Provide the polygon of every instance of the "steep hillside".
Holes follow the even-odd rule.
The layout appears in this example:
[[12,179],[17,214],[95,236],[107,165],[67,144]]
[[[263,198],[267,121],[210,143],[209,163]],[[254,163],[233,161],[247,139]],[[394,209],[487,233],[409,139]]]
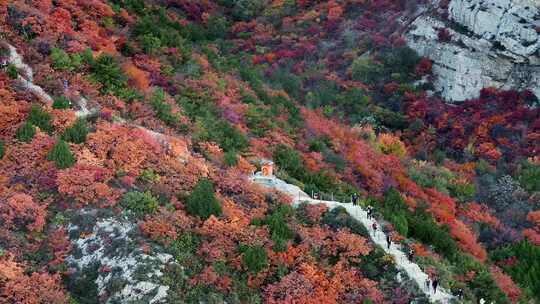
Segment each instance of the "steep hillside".
[[[0,303],[401,303],[454,302],[533,303],[540,300],[540,117],[534,68],[537,55],[537,14],[524,3],[514,15],[509,9],[497,15],[505,26],[492,35],[483,30],[491,25],[482,14],[458,0],[433,3],[425,1],[193,0],[30,1],[16,0],[0,3]],[[293,204],[298,198],[251,181],[252,174],[270,159],[275,163],[275,175],[295,189],[344,206],[330,209],[324,204]],[[372,230],[361,208],[350,205],[352,194],[359,193],[359,206],[373,206],[380,234]],[[461,70],[452,54],[453,47],[483,62]],[[427,273],[441,285],[438,295],[418,281]],[[512,35],[515,14],[522,16],[527,29]],[[513,70],[502,77],[488,71],[496,68]],[[390,236],[392,250],[381,247],[385,235]],[[407,263],[396,259],[411,251]],[[474,75],[491,79],[480,82]]]

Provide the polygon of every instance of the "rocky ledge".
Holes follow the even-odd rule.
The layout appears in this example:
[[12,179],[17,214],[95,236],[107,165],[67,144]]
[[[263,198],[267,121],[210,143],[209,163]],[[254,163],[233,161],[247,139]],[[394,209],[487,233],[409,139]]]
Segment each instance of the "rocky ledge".
[[435,10],[425,9],[410,25],[406,35],[407,44],[421,55],[432,59],[434,63],[433,70],[436,76],[435,89],[442,97],[451,102],[457,102],[478,96],[480,89],[491,86],[504,89],[531,90],[540,98],[540,4],[533,0],[451,0],[448,6],[448,19],[443,18]]
[[120,216],[98,217],[96,210],[86,211],[82,210],[78,215],[77,224],[71,224],[68,228],[73,247],[72,253],[66,260],[71,273],[70,278],[70,283],[80,298],[99,298],[101,303],[165,303],[168,295],[169,286],[162,283],[165,268],[169,263],[174,263],[174,259],[170,254],[164,253],[157,246],[141,245],[143,241],[138,226],[126,218]]

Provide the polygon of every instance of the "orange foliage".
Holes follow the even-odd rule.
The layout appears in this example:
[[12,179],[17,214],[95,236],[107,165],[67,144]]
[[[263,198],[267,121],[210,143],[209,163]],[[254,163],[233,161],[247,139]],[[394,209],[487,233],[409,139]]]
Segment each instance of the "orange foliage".
[[477,148],[476,153],[478,156],[485,157],[490,160],[492,161],[496,161],[501,158],[502,154],[499,150],[494,144],[490,142],[480,144]]
[[244,157],[240,156],[239,155],[238,160],[236,167],[242,173],[250,175],[255,173],[256,169],[256,167],[248,162]]
[[139,223],[139,227],[141,228],[142,232],[154,240],[167,244],[178,237],[179,233],[191,229],[194,224],[194,220],[188,216],[183,210],[179,210],[172,212],[162,208],[159,213],[150,217],[148,217],[143,221]]
[[359,255],[366,256],[371,252],[372,248],[368,244],[366,239],[356,234],[351,233],[346,229],[342,229],[337,232],[334,237],[334,241],[336,245],[341,257],[350,258],[358,257]]
[[414,251],[415,255],[423,257],[431,256],[430,252],[421,244],[419,243],[415,243],[411,244],[411,247]]
[[56,168],[53,162],[47,161],[47,155],[54,144],[53,138],[39,131],[30,143],[19,143],[15,145],[10,145],[9,149],[6,149],[6,153],[0,164],[0,175],[10,178],[16,178],[11,182],[10,186],[21,190],[32,195],[37,195],[40,191],[53,189],[55,186],[55,176]]
[[428,195],[427,200],[431,205],[429,210],[435,217],[439,222],[444,223],[448,223],[452,222],[455,218],[456,210],[456,204],[454,200],[449,196],[438,191],[432,188],[426,189],[423,191]]
[[138,89],[144,92],[148,91],[150,80],[149,82],[148,75],[149,77],[148,72],[142,70],[137,67],[132,63],[128,62],[123,65],[123,69],[128,77],[129,77],[130,84],[134,86]]
[[388,133],[384,133],[379,135],[377,140],[379,148],[384,154],[392,154],[397,156],[402,157],[406,155],[406,148],[404,143],[396,136],[392,134]]
[[44,303],[57,304],[65,304],[70,303],[64,289],[61,285],[61,279],[58,274],[50,275],[47,273],[41,273],[33,272],[30,276],[22,275],[13,280],[10,280],[5,283],[0,292],[0,297],[8,303],[33,304],[40,304]]
[[0,287],[3,282],[16,279],[19,276],[23,274],[23,270],[22,266],[17,263],[13,260],[13,256],[9,253],[5,254],[0,257]]
[[527,216],[527,220],[533,223],[537,226],[540,227],[540,210],[536,210],[538,211],[533,211],[529,212]]
[[328,12],[328,16],[327,16],[329,21],[336,21],[340,19],[344,11],[342,7],[338,5],[337,5],[330,8],[329,8]]
[[333,120],[328,119],[319,111],[314,111],[303,108],[302,113],[305,119],[307,129],[319,135],[325,135],[332,139],[336,151],[342,151],[343,154],[350,163],[353,171],[362,177],[362,185],[377,193],[381,193],[383,189],[384,179],[385,174],[401,172],[403,170],[398,158],[393,155],[382,155],[376,151],[365,141],[360,139],[356,130],[347,127]]
[[89,14],[100,18],[106,17],[110,17],[114,16],[114,12],[110,6],[106,4],[106,1],[92,0],[87,0],[83,1],[79,1],[80,5],[84,6],[86,12],[89,12]]
[[312,152],[308,153],[305,153],[301,156],[303,156],[305,166],[310,170],[316,172],[320,171],[322,169],[323,159],[322,153],[318,152]]
[[21,193],[17,193],[8,199],[6,203],[0,206],[0,217],[5,225],[9,227],[15,225],[19,226],[20,225],[31,231],[41,232],[45,224],[46,209],[48,205],[41,205],[41,206],[34,202],[31,196]]
[[141,136],[141,131],[137,128],[129,128],[124,126],[106,123],[100,123],[96,131],[88,136],[87,145],[90,149],[99,159],[104,160],[107,167],[115,171],[121,170],[134,175],[138,175],[143,163],[149,158],[151,154],[156,152],[154,145],[148,144],[149,138]]
[[15,100],[12,92],[2,88],[2,83],[0,83],[0,137],[7,138],[13,137],[17,129],[24,121],[29,108],[28,104],[18,100]]
[[70,110],[58,109],[53,109],[51,113],[52,115],[52,124],[54,128],[57,132],[61,133],[67,128],[71,126],[77,119],[77,118],[74,111]]
[[374,303],[383,303],[383,298],[382,294],[377,288],[377,283],[368,279],[362,278],[356,270],[347,270],[342,263],[338,262],[332,270],[333,275],[326,273],[311,263],[303,263],[299,265],[298,269],[290,273],[284,277],[279,282],[269,285],[265,289],[265,301],[270,304],[281,303],[315,304],[322,303],[361,303],[366,300],[370,300]]
[[[333,144],[337,151],[344,151],[349,162],[353,164],[354,168],[365,180],[362,184],[376,193],[382,191],[384,175],[388,175],[394,178],[398,183],[400,192],[406,195],[409,206],[414,207],[416,200],[427,202],[430,206],[428,210],[433,214],[438,223],[449,225],[451,234],[458,242],[461,248],[481,261],[486,260],[486,253],[471,231],[463,222],[456,220],[456,202],[449,196],[441,193],[434,189],[422,189],[405,175],[405,170],[397,158],[391,155],[386,156],[375,152],[371,146],[358,138],[354,131],[334,121],[324,118],[320,112],[302,109],[306,122],[306,127],[315,134],[326,135],[333,140]],[[395,143],[394,138],[385,135],[381,143]]]
[[75,199],[76,202],[81,205],[87,205],[93,203],[97,203],[103,206],[107,206],[114,205],[122,193],[121,189],[114,189],[106,184],[112,177],[112,172],[104,168],[96,166],[80,164],[77,164],[73,167],[59,171],[57,177],[58,191]]
[[61,284],[61,277],[57,274],[51,275],[47,273],[39,273],[35,272],[30,275],[25,275],[23,267],[14,261],[12,255],[8,252],[0,257],[0,298],[3,303],[34,304],[66,304],[69,302],[65,291]]

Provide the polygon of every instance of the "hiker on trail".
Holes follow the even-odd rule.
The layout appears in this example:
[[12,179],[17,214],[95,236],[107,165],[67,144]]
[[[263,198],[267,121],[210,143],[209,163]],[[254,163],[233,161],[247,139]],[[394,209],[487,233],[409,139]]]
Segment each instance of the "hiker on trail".
[[436,278],[435,277],[432,283],[433,288],[434,292],[435,293],[436,293],[438,285],[438,279]]
[[430,291],[430,284],[431,286],[430,278],[428,277],[425,282],[426,289],[427,289],[429,293]]
[[358,203],[358,197],[357,193],[354,193],[352,196],[352,202],[354,206],[355,204],[355,207]]
[[375,222],[373,222],[372,227],[375,233],[377,230],[377,223]]
[[414,250],[411,248],[408,253],[408,259],[411,261],[413,261],[414,255]]
[[463,299],[463,289],[459,288],[461,289],[458,289],[457,294],[458,299],[461,300]]
[[391,238],[389,233],[388,235],[387,233],[386,238],[388,249],[390,249],[391,243]]
[[368,219],[371,219],[372,217],[372,211],[373,213],[372,206],[370,205],[368,205],[367,210],[367,215]]

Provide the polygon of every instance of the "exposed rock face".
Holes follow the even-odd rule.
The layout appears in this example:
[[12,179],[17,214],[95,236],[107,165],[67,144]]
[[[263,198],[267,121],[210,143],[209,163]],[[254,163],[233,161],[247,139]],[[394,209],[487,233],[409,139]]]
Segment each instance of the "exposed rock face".
[[84,211],[80,213],[82,224],[69,226],[69,231],[74,247],[72,253],[66,260],[68,264],[73,270],[71,277],[72,285],[82,285],[81,280],[91,277],[95,287],[96,291],[84,291],[90,294],[95,293],[103,303],[165,303],[169,286],[161,284],[161,279],[165,266],[169,263],[174,263],[173,257],[165,253],[159,253],[159,248],[149,248],[145,251],[140,244],[141,236],[137,226],[128,220],[118,217],[112,217],[100,219],[95,218],[95,211]]
[[[530,89],[540,98],[540,4],[533,0],[452,0],[448,6],[449,20],[444,20],[434,15],[423,14],[412,23],[406,35],[408,45],[422,55],[431,58],[434,62],[434,72],[437,77],[435,84],[436,91],[449,101],[461,101],[478,96],[480,89],[490,86],[506,89]],[[451,36],[450,42],[439,41],[438,34],[440,28],[447,28]]]
[[535,54],[540,47],[539,33],[536,30],[540,24],[538,6],[538,2],[522,0],[454,0],[450,3],[449,10],[450,16],[452,20],[464,26],[475,34],[485,39],[502,45],[506,54],[514,57],[518,60],[522,59],[527,61],[527,57]]

